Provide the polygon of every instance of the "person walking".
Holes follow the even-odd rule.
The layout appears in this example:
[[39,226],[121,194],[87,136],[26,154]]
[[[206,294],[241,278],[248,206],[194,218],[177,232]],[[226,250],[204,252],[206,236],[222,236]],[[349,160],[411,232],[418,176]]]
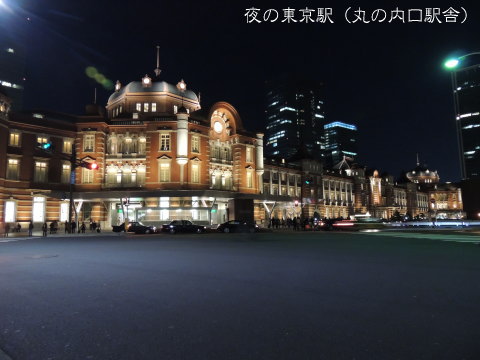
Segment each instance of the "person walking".
[[47,222],[44,222],[42,226],[42,236],[45,237],[47,236],[48,231],[48,227]]
[[5,230],[5,235],[3,236],[8,237],[10,229],[10,224],[6,223],[5,225],[4,232]]
[[29,222],[28,231],[28,235],[29,237],[33,236],[33,230],[34,226],[32,221]]
[[80,230],[81,228],[81,233],[84,234],[85,234],[86,226],[84,222],[83,221],[81,226]]

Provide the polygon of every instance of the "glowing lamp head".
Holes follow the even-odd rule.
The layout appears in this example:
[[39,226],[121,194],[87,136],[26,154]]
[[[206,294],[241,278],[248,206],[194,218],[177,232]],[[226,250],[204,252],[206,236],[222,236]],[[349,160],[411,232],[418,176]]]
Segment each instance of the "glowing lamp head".
[[187,86],[183,79],[181,81],[177,83],[177,88],[182,92],[184,92],[186,90]]
[[448,59],[444,64],[445,68],[449,69],[453,69],[457,67],[459,63],[459,60],[457,59]]
[[94,170],[98,169],[98,164],[96,163],[91,163],[90,168],[90,169]]
[[42,146],[43,149],[46,150],[50,149],[52,145],[51,143],[47,142],[48,143],[43,143]]

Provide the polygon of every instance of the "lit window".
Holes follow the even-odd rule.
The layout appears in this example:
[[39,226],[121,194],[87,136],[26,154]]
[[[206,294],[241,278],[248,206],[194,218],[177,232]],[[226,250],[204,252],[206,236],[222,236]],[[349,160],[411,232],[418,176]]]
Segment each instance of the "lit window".
[[253,188],[253,175],[251,170],[248,170],[246,176],[247,174],[247,188]]
[[160,151],[170,151],[170,134],[161,134],[160,149]]
[[94,150],[94,145],[95,135],[84,135],[84,137],[83,148],[84,152],[93,152]]
[[15,52],[13,48],[7,48],[7,52],[10,53],[14,53]]
[[68,184],[70,181],[70,175],[71,177],[70,170],[70,164],[63,164],[62,167],[61,182],[64,184]]
[[46,199],[43,197],[34,197],[33,202],[33,222],[42,222],[42,224],[45,220],[45,207]]
[[170,182],[170,164],[168,163],[161,163],[160,166],[160,182]]
[[248,147],[246,149],[246,162],[250,162],[254,161],[252,159],[252,148]]
[[43,183],[47,182],[47,163],[43,161],[36,161],[35,163],[34,182],[39,183]]
[[152,103],[151,110],[152,112],[156,112],[157,111],[156,106],[157,104],[156,103]]
[[5,223],[11,223],[16,221],[16,202],[14,201],[9,200],[5,202]]
[[141,103],[136,103],[136,111],[139,111],[140,113],[141,109]]
[[8,180],[18,180],[19,178],[19,160],[17,159],[8,159],[7,173],[6,175]]
[[144,137],[140,137],[138,143],[138,153],[141,154],[145,154],[146,148],[146,138]]
[[199,183],[200,181],[200,173],[199,164],[193,163],[192,166],[192,183]]
[[149,110],[149,103],[144,103],[144,112],[148,112]]
[[[159,206],[162,208],[168,208],[169,206],[169,197],[161,197],[160,199]],[[163,209],[161,210],[160,211],[160,220],[168,220],[169,218],[169,210],[167,209]]]
[[199,153],[200,151],[200,140],[198,136],[192,136],[191,141],[191,146],[192,152]]
[[69,203],[61,203],[60,206],[60,221],[63,222],[67,221],[69,213]]
[[9,143],[10,146],[19,146],[20,144],[20,133],[18,132],[10,132]]
[[68,139],[70,140],[64,140],[63,143],[63,153],[71,154],[72,152],[72,140]]
[[48,138],[44,136],[37,136],[37,143],[40,144],[44,144],[48,143]]
[[174,114],[176,114],[178,110],[178,106],[176,105],[173,106],[174,112]]
[[86,184],[90,184],[93,183],[94,173],[95,170],[92,170],[84,168],[82,170],[82,183]]

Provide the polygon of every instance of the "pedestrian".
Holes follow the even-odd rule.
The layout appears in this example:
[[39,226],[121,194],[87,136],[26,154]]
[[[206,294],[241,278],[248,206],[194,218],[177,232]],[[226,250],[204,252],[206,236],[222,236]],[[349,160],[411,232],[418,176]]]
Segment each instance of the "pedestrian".
[[20,233],[21,231],[21,224],[19,223],[17,223],[16,230],[16,232]]
[[5,225],[4,232],[5,230],[5,235],[3,236],[8,237],[10,229],[10,226],[7,222]]
[[81,233],[84,234],[86,229],[86,226],[84,222],[83,221],[81,226],[80,230],[81,228]]
[[65,235],[68,231],[68,223],[69,225],[68,221],[65,221],[64,223],[64,227]]
[[33,234],[33,230],[34,226],[32,221],[30,221],[29,224],[28,229],[29,233],[28,236],[32,236]]
[[75,233],[76,229],[76,223],[77,222],[73,221],[71,223],[71,233]]
[[42,226],[42,236],[45,237],[47,236],[48,228],[47,222],[44,222]]

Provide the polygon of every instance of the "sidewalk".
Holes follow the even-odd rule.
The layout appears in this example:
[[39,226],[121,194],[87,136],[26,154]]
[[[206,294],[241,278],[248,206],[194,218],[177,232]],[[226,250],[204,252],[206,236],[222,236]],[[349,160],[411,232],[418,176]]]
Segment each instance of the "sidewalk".
[[80,233],[74,233],[70,234],[63,231],[52,234],[48,233],[46,237],[42,237],[42,231],[33,231],[33,236],[28,236],[28,232],[19,232],[21,233],[14,232],[10,232],[8,237],[4,237],[4,233],[0,237],[0,242],[4,242],[14,240],[23,240],[41,238],[47,238],[52,237],[56,238],[67,237],[86,237],[103,236],[101,237],[110,236],[124,236],[127,234],[123,232],[119,233],[116,233],[112,231],[103,231],[99,233],[87,230],[84,234]]

